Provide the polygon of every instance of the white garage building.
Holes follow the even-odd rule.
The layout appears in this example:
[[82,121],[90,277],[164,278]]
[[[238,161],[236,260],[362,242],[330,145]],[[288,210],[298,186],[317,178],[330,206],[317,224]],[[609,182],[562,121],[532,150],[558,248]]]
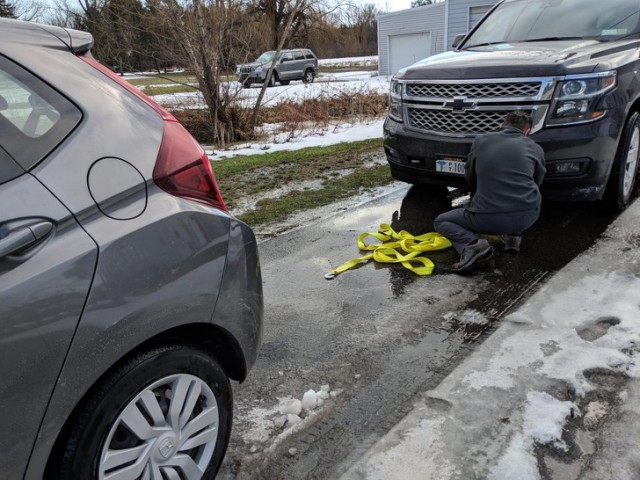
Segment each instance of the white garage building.
[[475,25],[490,8],[495,4],[498,0],[447,0],[431,5],[378,15],[378,39],[379,75],[393,75],[400,69],[410,65],[422,59],[451,49],[451,45],[455,36],[466,32]]

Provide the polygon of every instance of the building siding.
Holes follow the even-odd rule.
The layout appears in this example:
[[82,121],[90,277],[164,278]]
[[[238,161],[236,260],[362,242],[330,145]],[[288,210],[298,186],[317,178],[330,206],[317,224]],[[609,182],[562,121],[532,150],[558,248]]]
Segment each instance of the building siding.
[[430,32],[430,50],[432,55],[446,51],[444,39],[445,33],[445,1],[433,5],[415,8],[386,14],[382,14],[377,17],[378,23],[378,56],[379,66],[378,71],[380,75],[389,75],[390,64],[389,53],[389,36],[426,32]]
[[469,30],[470,12],[470,7],[479,6],[491,6],[496,4],[498,0],[448,0],[449,5],[448,9],[446,50],[451,50],[451,46],[456,35],[465,33]]

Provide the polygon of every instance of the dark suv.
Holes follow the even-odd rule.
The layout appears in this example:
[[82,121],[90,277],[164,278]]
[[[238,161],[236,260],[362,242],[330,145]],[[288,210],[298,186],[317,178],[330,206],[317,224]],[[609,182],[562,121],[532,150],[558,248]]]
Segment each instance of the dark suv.
[[638,167],[640,140],[640,85],[637,72],[640,68],[640,0],[552,0],[505,0],[495,6],[470,33],[456,38],[453,51],[431,57],[399,72],[391,81],[389,113],[384,126],[384,147],[394,178],[409,182],[465,186],[463,176],[466,156],[475,135],[499,130],[506,113],[513,110],[526,110],[533,118],[532,138],[544,148],[547,164],[547,174],[542,186],[543,197],[550,200],[597,200],[606,195],[617,208],[624,208],[630,200]]
[[[274,86],[277,81],[282,85],[289,85],[290,81],[295,80],[301,80],[305,83],[312,83],[315,77],[318,73],[318,61],[316,56],[311,50],[305,49],[292,49],[281,51],[275,64],[273,73],[270,79],[269,86]],[[236,72],[239,81],[243,86],[248,87],[253,83],[264,83],[274,55],[276,51],[269,51],[262,54],[253,62],[249,64],[238,65]]]
[[252,230],[225,211],[206,153],[171,115],[91,57],[92,36],[82,32],[0,18],[0,370],[0,477],[8,479],[213,479],[222,461],[229,439],[232,416],[232,394],[229,379],[242,381],[255,361],[261,337],[263,310],[262,286],[256,241]]

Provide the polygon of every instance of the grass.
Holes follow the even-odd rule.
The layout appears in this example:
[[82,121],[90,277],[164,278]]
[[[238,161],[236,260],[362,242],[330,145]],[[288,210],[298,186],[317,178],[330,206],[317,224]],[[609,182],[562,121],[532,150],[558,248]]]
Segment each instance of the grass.
[[[239,202],[248,198],[257,199],[275,189],[284,187],[290,190],[277,198],[264,198],[258,201],[254,209],[240,214],[239,218],[252,226],[281,220],[292,213],[329,204],[334,201],[352,196],[361,192],[363,188],[372,188],[390,183],[392,179],[387,165],[371,165],[372,158],[379,158],[382,154],[382,139],[374,139],[333,145],[325,147],[312,147],[294,151],[286,151],[239,157],[212,162],[213,168],[223,197],[232,212]],[[314,180],[318,188],[301,188],[300,184]]]
[[169,94],[181,93],[186,92],[191,93],[197,90],[196,86],[173,84],[175,85],[160,86],[154,85],[145,87],[142,89],[147,95],[152,96],[164,94],[164,95]]
[[387,165],[364,168],[343,177],[329,181],[325,181],[322,188],[318,190],[294,190],[277,199],[266,199],[259,201],[255,209],[240,215],[239,219],[252,226],[279,221],[294,213],[304,210],[324,206],[336,201],[358,194],[364,189],[368,189],[388,184],[392,181]]
[[[169,73],[165,74],[152,75],[141,78],[127,80],[132,84],[142,90],[148,95],[172,94],[176,93],[191,92],[197,90],[197,80],[194,75],[182,73]],[[231,81],[237,78],[233,75],[222,76],[222,81]]]
[[366,153],[382,148],[382,142],[380,138],[346,143],[341,143],[324,147],[310,147],[293,151],[285,151],[229,158],[214,163],[215,171],[225,176],[248,172],[266,167],[274,167],[285,164],[296,163],[302,168],[307,169],[320,170],[334,166],[338,163],[343,164],[349,161],[350,156]]
[[140,88],[149,86],[150,85],[177,84],[197,84],[196,76],[182,73],[168,73],[166,74],[155,75],[128,80],[130,83]]

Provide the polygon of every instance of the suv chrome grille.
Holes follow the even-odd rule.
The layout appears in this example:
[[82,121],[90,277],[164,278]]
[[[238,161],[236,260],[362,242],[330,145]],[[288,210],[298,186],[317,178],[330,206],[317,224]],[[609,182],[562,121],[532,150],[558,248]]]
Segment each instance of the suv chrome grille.
[[[463,113],[454,113],[450,111],[409,108],[408,113],[409,124],[412,128],[434,133],[438,133],[472,135],[500,131],[507,111],[503,110],[495,111],[467,111]],[[531,110],[526,112],[531,114]]]
[[539,94],[541,86],[541,82],[523,82],[519,83],[489,83],[467,84],[413,83],[408,83],[406,89],[408,96],[431,98],[452,98],[458,96],[463,96],[469,98],[506,98],[529,97],[535,97]]

